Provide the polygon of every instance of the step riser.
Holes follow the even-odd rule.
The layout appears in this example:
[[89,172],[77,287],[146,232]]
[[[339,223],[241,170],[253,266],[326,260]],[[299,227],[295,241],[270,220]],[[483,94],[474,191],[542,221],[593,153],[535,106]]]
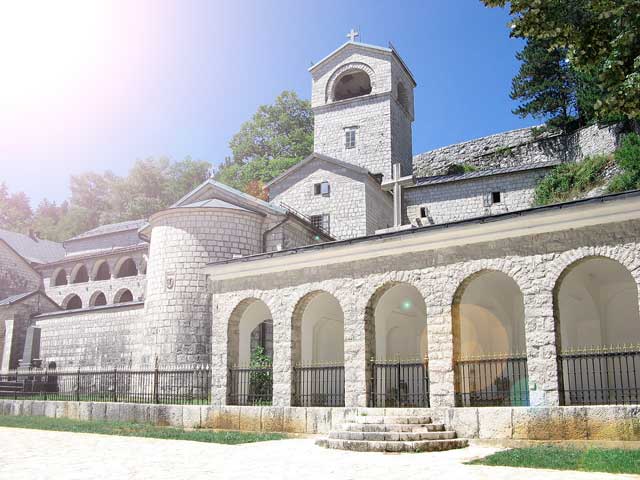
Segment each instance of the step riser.
[[363,424],[431,424],[431,418],[422,416],[359,416],[355,418],[354,423]]
[[468,445],[468,441],[459,439],[453,440],[431,440],[415,442],[375,442],[326,439],[316,441],[317,445],[327,448],[364,452],[421,452],[440,451],[458,448],[463,448]]
[[405,442],[427,440],[447,440],[456,438],[456,433],[451,431],[446,432],[434,432],[412,433],[371,432],[332,432],[328,437],[332,439],[351,440],[360,440],[377,442],[380,441],[400,441]]
[[341,430],[345,431],[368,432],[411,432],[434,431],[444,431],[445,427],[444,424],[370,424],[362,424],[348,423],[342,425]]

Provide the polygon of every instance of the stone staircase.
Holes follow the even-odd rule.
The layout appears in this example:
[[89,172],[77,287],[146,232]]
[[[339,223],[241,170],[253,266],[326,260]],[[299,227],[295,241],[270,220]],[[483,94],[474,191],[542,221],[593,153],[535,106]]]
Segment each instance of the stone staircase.
[[421,452],[440,451],[466,447],[469,442],[465,439],[458,439],[455,431],[446,430],[445,425],[432,423],[431,418],[423,416],[372,416],[366,415],[356,417],[354,421],[342,425],[340,429],[329,433],[328,437],[316,440],[317,445],[327,448],[366,452]]

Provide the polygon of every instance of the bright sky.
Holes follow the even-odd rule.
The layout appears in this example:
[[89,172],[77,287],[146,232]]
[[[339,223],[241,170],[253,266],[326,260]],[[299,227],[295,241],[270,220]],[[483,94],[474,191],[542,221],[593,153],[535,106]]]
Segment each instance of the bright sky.
[[353,27],[362,31],[362,42],[385,46],[391,40],[419,82],[415,94],[414,153],[492,133],[539,123],[514,117],[508,91],[518,65],[513,56],[522,44],[509,38],[505,11],[485,8],[479,0],[216,0],[56,1],[0,0],[0,181],[5,181],[11,191],[26,191],[34,206],[44,197],[59,201],[68,197],[69,174],[108,170],[124,175],[136,159],[165,155],[177,160],[188,156],[218,164],[229,154],[228,140],[262,103],[270,103],[284,89],[294,90],[305,99],[311,94],[308,67],[345,42],[345,34]]

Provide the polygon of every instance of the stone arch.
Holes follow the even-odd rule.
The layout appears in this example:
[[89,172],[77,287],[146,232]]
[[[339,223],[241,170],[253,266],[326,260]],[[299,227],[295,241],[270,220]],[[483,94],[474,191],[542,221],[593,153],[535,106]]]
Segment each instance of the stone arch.
[[85,265],[80,263],[75,265],[71,272],[70,279],[70,284],[84,283],[88,282],[89,278],[88,271]]
[[[325,100],[327,103],[341,100],[341,99],[352,98],[371,93],[375,91],[375,74],[372,68],[367,64],[360,62],[351,62],[340,67],[335,70],[328,81],[325,94]],[[335,98],[336,88],[341,81],[344,83],[347,75],[357,76],[357,79],[365,80],[365,85],[364,85],[366,93],[359,94],[344,98]]]
[[337,297],[325,290],[314,290],[305,294],[296,302],[291,318],[291,326],[292,364],[294,368],[292,391],[292,404],[298,406],[344,406],[344,310]]
[[123,257],[119,259],[114,268],[115,278],[121,278],[134,276],[138,276],[138,269],[134,260],[130,257]]
[[251,332],[258,326],[266,321],[272,321],[271,309],[264,300],[254,297],[244,299],[238,303],[231,313],[227,327],[227,366],[230,373],[227,383],[227,403],[231,405],[241,405],[254,404],[258,402],[271,402],[272,389],[272,377],[268,380],[271,384],[266,386],[263,376],[259,375],[260,383],[257,393],[253,391],[251,374],[242,373],[240,369],[234,371],[235,368],[241,366],[247,368],[250,361]]
[[107,301],[106,296],[102,291],[95,291],[91,296],[89,300],[89,305],[90,307],[101,306],[107,305]]
[[409,99],[408,95],[407,90],[403,82],[398,82],[396,89],[396,98],[399,103],[404,107],[407,112],[409,111]]
[[95,262],[92,269],[91,278],[93,281],[97,281],[110,280],[111,278],[111,272],[109,264],[106,259],[102,259]]
[[526,348],[524,296],[520,287],[513,277],[503,271],[491,269],[481,269],[468,276],[458,286],[452,300],[451,310],[456,404],[460,406],[473,406],[528,405],[528,381]]
[[581,258],[568,265],[559,275],[553,290],[553,298],[561,403],[567,405],[637,403],[640,399],[640,373],[628,365],[640,362],[640,314],[638,298],[638,284],[630,269],[617,259],[601,255],[589,255]]
[[76,294],[69,294],[63,301],[61,307],[66,310],[71,310],[82,309],[83,307],[81,298]]
[[55,271],[54,272],[51,278],[52,278],[52,286],[63,286],[68,284],[67,273],[65,269],[64,268],[60,268]]
[[122,288],[116,292],[113,303],[115,304],[132,302],[134,299],[132,292],[128,289],[126,288]]

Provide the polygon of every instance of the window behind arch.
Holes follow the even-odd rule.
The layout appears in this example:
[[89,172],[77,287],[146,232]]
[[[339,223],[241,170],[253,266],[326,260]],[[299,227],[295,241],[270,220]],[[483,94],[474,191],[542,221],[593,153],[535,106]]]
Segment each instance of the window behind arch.
[[346,73],[339,78],[334,88],[333,97],[334,101],[337,101],[352,98],[370,94],[372,90],[371,81],[368,74],[366,72],[359,70]]

